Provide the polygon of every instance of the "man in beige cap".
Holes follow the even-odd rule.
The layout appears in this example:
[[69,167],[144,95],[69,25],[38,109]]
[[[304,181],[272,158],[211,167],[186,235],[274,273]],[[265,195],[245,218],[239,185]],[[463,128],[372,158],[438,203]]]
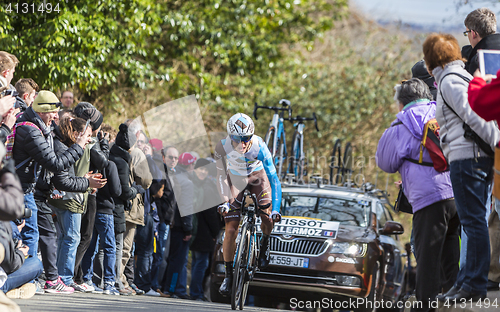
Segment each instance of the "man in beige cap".
[[24,194],[24,199],[25,207],[32,209],[32,216],[26,219],[26,224],[22,231],[22,235],[23,243],[29,247],[29,254],[35,257],[37,256],[39,235],[37,221],[37,208],[34,198],[34,190],[37,179],[49,180],[50,172],[58,172],[66,169],[73,165],[83,154],[84,148],[90,138],[82,135],[78,137],[75,144],[70,147],[63,153],[59,155],[55,154],[53,148],[53,142],[51,134],[52,128],[52,123],[57,117],[61,103],[54,93],[45,90],[41,90],[35,99],[31,107],[29,107],[17,121],[13,131],[15,131],[15,138],[12,152],[16,167],[16,171],[20,179]]

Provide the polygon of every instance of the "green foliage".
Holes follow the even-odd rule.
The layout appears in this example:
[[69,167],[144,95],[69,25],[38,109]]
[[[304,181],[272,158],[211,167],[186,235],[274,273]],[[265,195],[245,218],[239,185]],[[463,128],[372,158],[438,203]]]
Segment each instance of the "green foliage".
[[[23,14],[20,8],[7,12],[4,4],[0,10],[0,40],[4,49],[14,53],[20,60],[16,76],[31,77],[45,88],[54,89],[75,86],[92,98],[104,91],[109,92],[117,85],[146,89],[159,80],[169,81],[169,89],[172,97],[179,97],[191,93],[200,93],[205,84],[218,84],[221,76],[227,79],[233,75],[258,77],[264,74],[271,74],[273,65],[282,57],[281,44],[301,43],[311,49],[315,38],[332,25],[332,20],[342,16],[348,0],[265,0],[236,0],[228,1],[212,0],[190,1],[166,0],[132,0],[116,1],[110,0],[58,2],[60,12],[38,12]],[[225,92],[209,89],[208,99]]]

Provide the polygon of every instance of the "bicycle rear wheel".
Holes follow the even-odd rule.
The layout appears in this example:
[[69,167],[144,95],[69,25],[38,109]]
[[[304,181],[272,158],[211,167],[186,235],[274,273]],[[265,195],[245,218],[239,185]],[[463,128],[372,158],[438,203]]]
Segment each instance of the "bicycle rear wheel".
[[352,152],[353,151],[351,142],[347,142],[345,150],[344,153],[344,157],[342,162],[343,166],[342,173],[342,183],[346,183],[347,181],[351,179],[353,163],[353,159]]
[[301,134],[296,131],[293,136],[292,143],[293,141],[292,158],[290,170],[295,176],[297,183],[301,182],[303,178],[305,170],[305,158],[303,155],[302,137]]
[[231,308],[235,311],[237,307],[242,311],[246,298],[246,294],[245,284],[247,281],[247,272],[249,239],[250,237],[249,233],[248,224],[245,223],[242,228],[241,231],[240,241],[237,247],[237,256],[234,265],[233,282],[231,296]]
[[[337,139],[334,145],[331,157],[330,168],[330,184],[333,185],[337,185],[341,179],[342,178],[341,153],[341,140]],[[336,168],[336,172],[335,174],[335,170]]]

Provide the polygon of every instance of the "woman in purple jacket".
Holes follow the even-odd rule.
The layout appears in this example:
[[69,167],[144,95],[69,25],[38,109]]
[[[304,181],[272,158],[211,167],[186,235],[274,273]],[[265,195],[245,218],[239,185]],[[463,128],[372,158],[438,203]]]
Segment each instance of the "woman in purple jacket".
[[[377,165],[386,172],[391,173],[400,172],[405,194],[413,208],[413,230],[415,254],[417,262],[416,287],[416,298],[423,303],[423,311],[431,310],[430,304],[441,291],[445,292],[453,286],[458,272],[459,248],[459,242],[458,233],[460,225],[455,205],[453,192],[449,172],[438,172],[432,167],[413,163],[407,159],[419,160],[420,148],[425,123],[435,117],[436,103],[432,101],[432,96],[428,87],[423,81],[413,78],[402,83],[397,98],[400,111],[396,119],[384,133],[379,141],[376,156]],[[428,152],[424,147],[423,152],[423,162],[433,163]]]

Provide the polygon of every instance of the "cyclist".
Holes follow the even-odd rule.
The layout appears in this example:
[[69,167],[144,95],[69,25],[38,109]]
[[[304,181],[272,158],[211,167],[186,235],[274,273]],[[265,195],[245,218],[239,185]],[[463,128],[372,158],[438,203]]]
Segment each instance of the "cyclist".
[[227,123],[228,136],[220,141],[215,148],[215,157],[217,169],[217,185],[223,201],[218,210],[225,220],[225,238],[223,242],[223,254],[225,265],[225,278],[219,290],[222,295],[229,295],[231,291],[233,272],[233,262],[236,246],[236,241],[241,214],[240,209],[245,188],[258,197],[258,205],[269,207],[262,210],[265,214],[261,214],[261,224],[262,236],[258,264],[259,268],[265,268],[269,263],[269,237],[275,222],[282,220],[279,212],[281,203],[281,185],[268,147],[260,137],[254,134],[254,123],[250,117],[241,113],[232,116]]

